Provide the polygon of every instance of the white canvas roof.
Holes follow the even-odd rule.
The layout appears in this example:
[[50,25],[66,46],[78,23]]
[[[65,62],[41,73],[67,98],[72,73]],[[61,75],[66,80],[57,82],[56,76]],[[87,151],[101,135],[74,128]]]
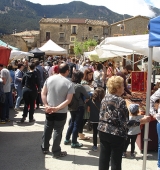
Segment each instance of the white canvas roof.
[[15,50],[12,50],[10,54],[10,60],[16,59],[20,59],[28,56],[32,56],[33,58],[34,54],[27,52]]
[[101,58],[105,58],[107,59],[116,57],[120,56],[129,55],[133,54],[133,50],[128,49],[114,45],[110,44],[102,44],[101,42],[101,44],[95,47],[95,51],[96,51],[100,59]]
[[[100,45],[101,49],[107,48],[108,44],[110,44],[125,48],[131,50],[135,51],[135,53],[139,53],[146,56],[149,56],[149,50],[148,45],[149,35],[147,34],[143,35],[139,35],[127,36],[113,37],[109,37],[102,41]],[[159,58],[160,51],[160,47],[154,47],[153,54],[153,60],[159,62],[160,62],[160,56]]]
[[41,47],[38,49],[40,50],[44,52],[46,53],[44,54],[50,55],[54,55],[52,54],[59,55],[67,54],[67,50],[65,49],[64,49],[55,43],[50,39],[51,40],[49,40]]

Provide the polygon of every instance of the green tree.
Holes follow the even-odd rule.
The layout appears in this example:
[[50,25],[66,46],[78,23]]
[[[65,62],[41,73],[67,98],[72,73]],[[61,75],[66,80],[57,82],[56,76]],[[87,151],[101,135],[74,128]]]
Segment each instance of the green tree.
[[83,53],[89,51],[90,46],[91,47],[95,47],[97,45],[97,41],[93,39],[89,39],[83,42],[79,42],[76,40],[74,44],[74,52],[76,56],[81,55],[83,55]]

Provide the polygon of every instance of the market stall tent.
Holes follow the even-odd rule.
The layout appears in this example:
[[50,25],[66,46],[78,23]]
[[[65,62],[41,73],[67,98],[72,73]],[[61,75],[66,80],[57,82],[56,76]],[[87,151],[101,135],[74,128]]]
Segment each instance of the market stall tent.
[[27,52],[15,50],[12,50],[10,54],[10,58],[8,59],[12,60],[19,59],[26,57],[31,56],[31,57],[35,55],[34,54]]
[[66,55],[67,54],[67,50],[65,49],[64,49],[55,43],[50,39],[51,40],[49,40],[41,47],[38,49],[40,50],[44,52],[45,52],[46,55]]
[[[125,48],[131,50],[132,50],[136,53],[138,53],[147,56],[149,55],[148,40],[149,42],[149,34],[146,34],[142,35],[137,35],[125,36],[113,37],[109,37],[102,41],[98,48],[102,48],[101,49],[107,48],[108,45],[114,45]],[[160,62],[160,56],[159,58],[160,51],[160,47],[154,47],[153,56],[153,60]]]
[[108,59],[120,56],[130,55],[133,54],[133,50],[128,49],[121,47],[111,44],[105,44],[101,43],[101,44],[95,47],[95,51],[96,51],[100,59],[101,58]]
[[46,53],[40,50],[36,47],[37,48],[32,49],[34,50],[29,51],[29,53],[33,53],[34,55],[34,57],[44,56],[45,54]]

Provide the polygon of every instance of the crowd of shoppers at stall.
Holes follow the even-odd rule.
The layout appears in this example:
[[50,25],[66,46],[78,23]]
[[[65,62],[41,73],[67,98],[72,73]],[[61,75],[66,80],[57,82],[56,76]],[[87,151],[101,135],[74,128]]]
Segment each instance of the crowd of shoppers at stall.
[[[86,60],[79,60],[75,58],[55,57],[50,57],[44,61],[40,61],[32,59],[29,61],[26,59],[15,61],[7,66],[7,68],[0,64],[0,69],[1,73],[0,80],[0,123],[4,124],[10,121],[9,114],[9,108],[13,108],[18,112],[23,110],[22,118],[18,121],[21,123],[25,122],[29,112],[29,122],[35,122],[34,115],[34,110],[39,108],[43,105],[46,117],[41,148],[44,154],[49,153],[50,140],[53,131],[53,139],[52,151],[54,159],[68,155],[66,151],[62,151],[60,146],[61,142],[63,129],[66,122],[67,114],[68,110],[69,110],[71,117],[64,143],[65,145],[69,145],[73,148],[79,148],[83,147],[83,143],[79,143],[78,140],[90,140],[90,138],[84,135],[83,130],[86,123],[93,128],[93,142],[92,151],[100,150],[99,165],[99,170],[105,170],[109,169],[109,163],[111,160],[111,170],[121,170],[121,166],[122,156],[125,152],[131,139],[132,148],[131,149],[131,156],[134,156],[134,146],[136,137],[139,132],[139,125],[151,121],[149,116],[138,117],[137,119],[131,118],[129,120],[129,112],[125,100],[133,95],[130,91],[126,81],[127,77],[132,71],[132,65],[127,65],[120,69],[120,62],[108,61],[98,62]],[[133,117],[138,115],[138,106],[130,106],[130,111]],[[138,130],[135,134],[128,132],[128,129],[134,128],[135,126]],[[98,133],[99,131],[100,145],[100,149],[98,148],[97,141]]]

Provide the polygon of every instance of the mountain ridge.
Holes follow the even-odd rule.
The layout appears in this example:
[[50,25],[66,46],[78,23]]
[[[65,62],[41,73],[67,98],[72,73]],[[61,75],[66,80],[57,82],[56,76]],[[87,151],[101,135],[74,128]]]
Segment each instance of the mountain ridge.
[[[37,4],[24,0],[2,0],[4,1],[0,1],[0,34],[10,34],[14,32],[14,31],[19,32],[27,30],[39,30],[39,23],[40,19],[44,17],[49,18],[84,18],[98,20],[104,20],[108,22],[109,24],[123,20],[124,18],[126,19],[131,17],[133,16],[127,15],[123,15],[116,13],[112,11],[106,7],[102,6],[90,5],[86,3],[79,1],[75,1],[68,3],[56,5],[43,5]],[[152,7],[152,10],[156,12],[156,16],[160,15],[160,9]]]

